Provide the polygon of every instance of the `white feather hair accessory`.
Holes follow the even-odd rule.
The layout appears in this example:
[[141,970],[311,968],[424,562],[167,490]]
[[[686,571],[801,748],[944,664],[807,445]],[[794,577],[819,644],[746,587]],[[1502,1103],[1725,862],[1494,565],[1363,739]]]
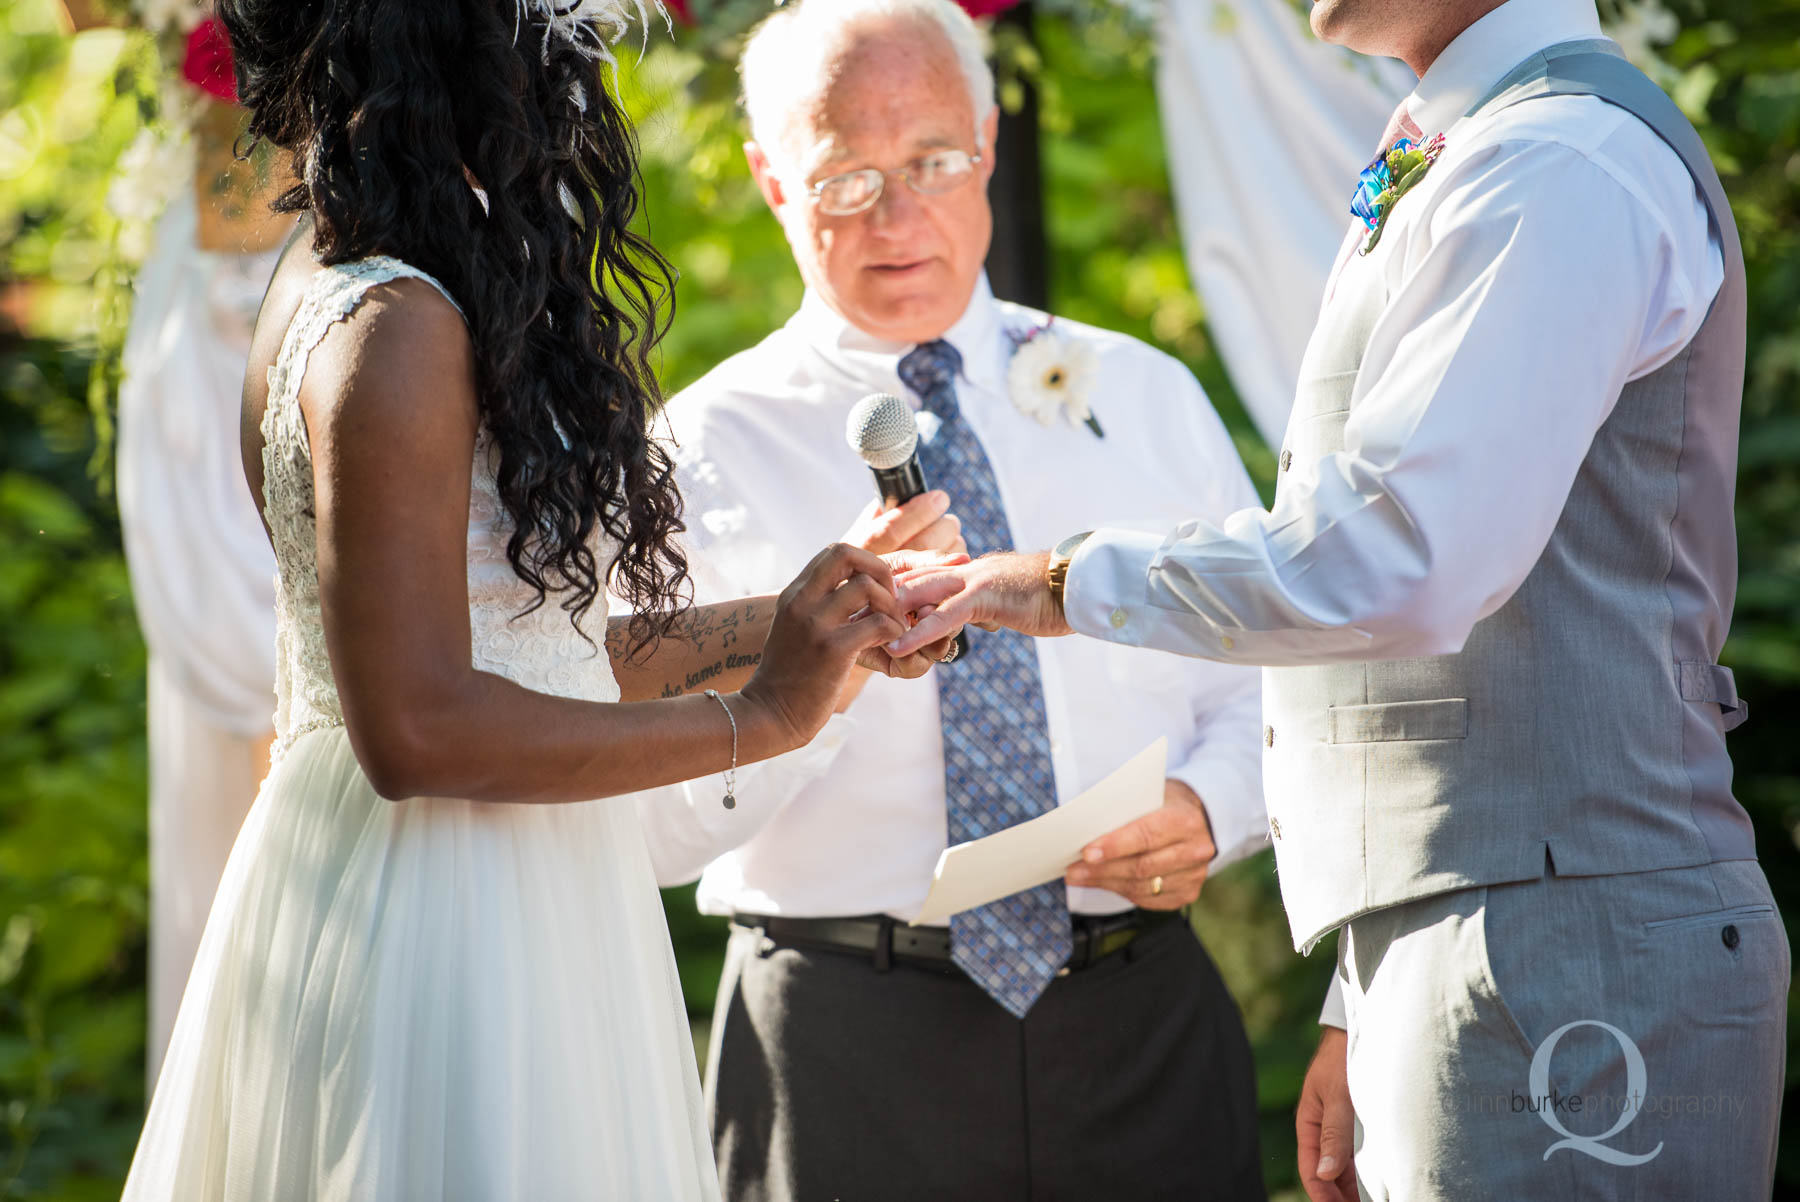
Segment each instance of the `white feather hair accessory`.
[[650,31],[653,12],[661,17],[665,28],[673,32],[670,17],[660,0],[518,0],[518,21],[514,40],[527,24],[542,30],[542,51],[547,58],[552,39],[564,41],[589,57],[612,64],[617,64],[611,49],[635,24],[641,25],[646,42]]

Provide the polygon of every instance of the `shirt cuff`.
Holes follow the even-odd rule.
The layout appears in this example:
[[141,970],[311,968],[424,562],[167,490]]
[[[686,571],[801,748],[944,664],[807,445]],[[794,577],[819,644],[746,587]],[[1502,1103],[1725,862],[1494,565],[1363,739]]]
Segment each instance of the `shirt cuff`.
[[1348,1030],[1347,1008],[1343,993],[1342,981],[1338,973],[1334,968],[1329,988],[1319,1018],[1320,1025]]
[[1064,585],[1064,615],[1074,631],[1100,640],[1135,646],[1143,645],[1145,625],[1149,615],[1147,602],[1149,569],[1163,542],[1162,536],[1140,532],[1102,529],[1094,531],[1078,548],[1071,561]]

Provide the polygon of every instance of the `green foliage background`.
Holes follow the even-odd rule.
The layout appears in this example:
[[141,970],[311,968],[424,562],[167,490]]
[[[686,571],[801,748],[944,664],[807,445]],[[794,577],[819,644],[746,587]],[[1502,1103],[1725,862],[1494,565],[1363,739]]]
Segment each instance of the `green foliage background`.
[[[0,1198],[116,1198],[142,1113],[146,885],[142,655],[106,476],[89,471],[113,389],[130,261],[144,232],[106,207],[115,162],[157,112],[159,59],[143,35],[94,30],[72,40],[58,30],[52,0],[0,0]],[[1788,732],[1800,717],[1800,178],[1800,16],[1786,0],[1683,0],[1681,35],[1665,50],[1671,89],[1702,129],[1731,190],[1751,269],[1752,325],[1738,498],[1743,577],[1728,659],[1754,718],[1733,736],[1741,797],[1754,815],[1765,865],[1790,922],[1800,914],[1800,747]],[[1265,492],[1271,457],[1235,402],[1182,264],[1165,174],[1148,31],[1112,8],[1068,0],[1040,6],[1038,47],[1001,43],[1003,95],[1025,74],[1040,83],[1054,308],[1076,318],[1128,331],[1178,354],[1206,383]],[[764,8],[759,0],[717,0],[700,8],[706,33],[680,30],[621,79],[643,135],[650,234],[680,270],[677,318],[661,352],[664,383],[671,392],[777,325],[798,303],[801,283],[742,165],[732,70],[736,35]],[[1329,960],[1292,954],[1267,856],[1210,881],[1196,921],[1235,990],[1258,1051],[1267,1182],[1280,1194],[1294,1186],[1291,1118]],[[691,1012],[703,1031],[721,962],[721,926],[694,914],[690,890],[675,890],[667,905]],[[1800,1149],[1783,1150],[1782,1188],[1800,1188]]]

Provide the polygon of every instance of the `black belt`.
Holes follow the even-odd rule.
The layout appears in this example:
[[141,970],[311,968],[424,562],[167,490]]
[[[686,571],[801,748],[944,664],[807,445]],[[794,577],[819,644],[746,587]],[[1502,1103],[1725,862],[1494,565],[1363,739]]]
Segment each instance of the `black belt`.
[[[734,913],[732,924],[760,935],[765,942],[765,952],[781,945],[867,955],[877,971],[888,971],[896,960],[953,971],[950,934],[946,927],[910,926],[886,915],[821,918],[797,918]],[[1155,911],[1136,909],[1113,915],[1073,915],[1073,951],[1059,976],[1083,969],[1126,947],[1140,935],[1186,916],[1184,911]]]

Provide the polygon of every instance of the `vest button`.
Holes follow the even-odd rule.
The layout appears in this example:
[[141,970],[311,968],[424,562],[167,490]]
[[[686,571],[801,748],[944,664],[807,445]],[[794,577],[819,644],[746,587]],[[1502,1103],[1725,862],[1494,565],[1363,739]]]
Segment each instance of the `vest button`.
[[1265,747],[1272,747],[1274,742],[1275,735],[1272,725],[1266,725],[1263,732],[1263,736]]
[[1278,840],[1282,837],[1279,819],[1271,817],[1270,822],[1270,828],[1273,838]]
[[1280,457],[1280,470],[1285,473],[1291,469],[1292,459],[1292,454],[1290,450],[1282,450]]
[[1723,945],[1729,950],[1736,950],[1740,943],[1740,933],[1735,924],[1725,925],[1721,933]]

